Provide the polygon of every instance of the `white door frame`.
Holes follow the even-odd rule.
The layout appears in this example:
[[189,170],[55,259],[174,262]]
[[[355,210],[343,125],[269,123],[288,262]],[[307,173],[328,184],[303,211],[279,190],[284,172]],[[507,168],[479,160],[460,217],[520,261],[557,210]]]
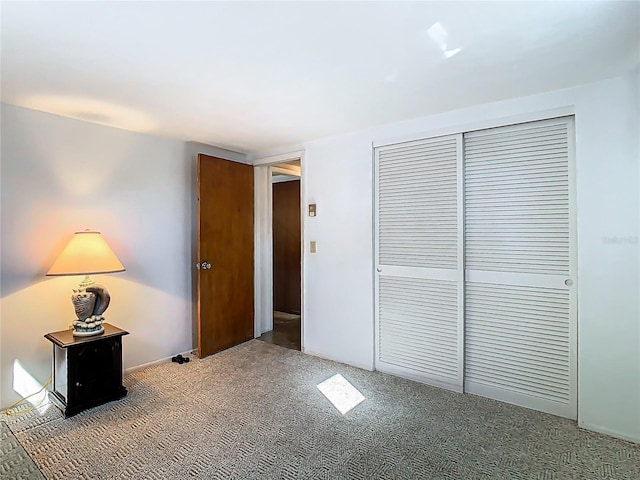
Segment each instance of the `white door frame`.
[[301,348],[304,352],[304,316],[305,294],[304,282],[305,258],[305,230],[306,212],[302,205],[305,197],[305,174],[304,151],[296,151],[280,155],[259,158],[254,161],[254,279],[255,286],[254,291],[255,298],[254,303],[255,307],[254,318],[254,338],[258,337],[263,333],[273,329],[273,241],[272,218],[272,184],[271,177],[272,165],[299,160],[301,169],[300,184],[301,247]]

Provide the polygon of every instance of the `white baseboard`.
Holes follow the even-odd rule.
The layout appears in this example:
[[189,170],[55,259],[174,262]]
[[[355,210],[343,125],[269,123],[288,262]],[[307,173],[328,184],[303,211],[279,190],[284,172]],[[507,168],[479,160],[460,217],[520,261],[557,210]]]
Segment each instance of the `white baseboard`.
[[581,428],[604,434],[624,440],[635,443],[640,443],[640,437],[635,437],[626,433],[622,433],[615,430],[608,429],[600,426],[578,421],[578,426]]
[[[124,369],[124,374],[128,374],[156,365],[164,363],[170,362],[173,357],[179,355],[177,354],[171,356],[163,358],[142,364]],[[197,354],[197,349],[191,349],[191,350],[179,353],[181,355],[188,355]]]
[[347,362],[343,360],[329,357],[311,350],[304,348],[303,353],[323,359],[345,364],[351,366],[362,369],[368,371],[374,371],[373,366],[369,365],[361,364],[357,362]]

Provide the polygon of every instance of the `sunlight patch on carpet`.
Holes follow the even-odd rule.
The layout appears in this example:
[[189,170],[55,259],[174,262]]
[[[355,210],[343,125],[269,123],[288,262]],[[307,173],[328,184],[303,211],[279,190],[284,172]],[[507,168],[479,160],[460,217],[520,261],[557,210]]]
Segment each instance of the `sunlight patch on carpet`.
[[317,387],[324,395],[335,407],[339,411],[344,415],[366,399],[364,396],[339,373],[333,376],[317,385]]
[[13,390],[25,400],[31,404],[33,408],[37,410],[40,414],[44,414],[48,410],[50,406],[48,399],[48,395],[45,386],[39,383],[24,367],[19,360],[15,359],[13,363]]

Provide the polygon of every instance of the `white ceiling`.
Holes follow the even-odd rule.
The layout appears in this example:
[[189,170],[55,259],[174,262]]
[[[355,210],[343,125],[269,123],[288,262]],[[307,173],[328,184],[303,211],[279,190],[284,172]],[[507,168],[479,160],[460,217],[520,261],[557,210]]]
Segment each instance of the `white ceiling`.
[[8,103],[132,130],[212,144],[248,153],[485,102],[536,93],[615,76],[639,67],[640,2],[281,2],[53,2],[1,2],[2,101]]

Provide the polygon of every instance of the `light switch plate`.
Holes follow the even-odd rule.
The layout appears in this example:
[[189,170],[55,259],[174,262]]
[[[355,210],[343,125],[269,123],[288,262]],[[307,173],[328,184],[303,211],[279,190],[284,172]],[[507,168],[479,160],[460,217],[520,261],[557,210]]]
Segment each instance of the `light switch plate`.
[[316,253],[317,250],[316,241],[310,241],[310,253]]
[[316,215],[316,204],[309,204],[308,208],[309,214],[308,212],[309,217],[315,217]]

